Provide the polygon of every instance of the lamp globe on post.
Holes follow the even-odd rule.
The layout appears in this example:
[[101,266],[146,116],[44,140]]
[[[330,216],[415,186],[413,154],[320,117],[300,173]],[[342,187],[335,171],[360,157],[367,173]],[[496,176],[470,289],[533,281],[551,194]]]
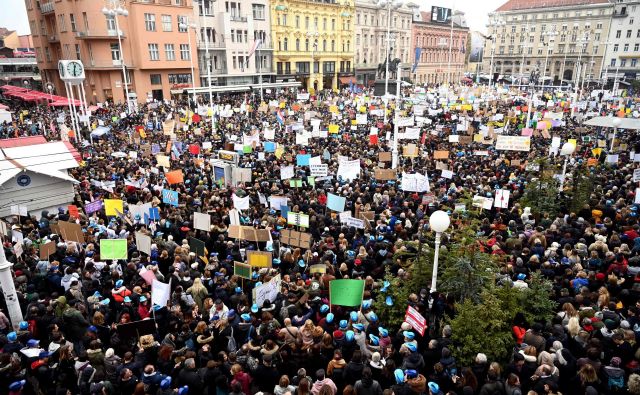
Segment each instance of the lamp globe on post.
[[576,146],[569,142],[565,142],[567,143],[564,143],[559,154],[565,157],[563,168],[562,177],[560,181],[559,191],[562,192],[564,188],[564,184],[566,176],[566,170],[569,157],[575,152]]
[[450,223],[450,219],[448,214],[442,210],[438,210],[433,213],[429,218],[429,225],[432,230],[436,233],[435,237],[435,241],[434,262],[433,267],[431,289],[431,293],[436,292],[437,277],[438,269],[438,264],[439,252],[441,240],[441,234],[448,229]]
[[616,138],[617,130],[617,129],[620,125],[622,121],[621,120],[619,117],[614,117],[614,118],[612,121],[613,128],[614,128],[609,151],[612,152],[613,152],[614,143]]

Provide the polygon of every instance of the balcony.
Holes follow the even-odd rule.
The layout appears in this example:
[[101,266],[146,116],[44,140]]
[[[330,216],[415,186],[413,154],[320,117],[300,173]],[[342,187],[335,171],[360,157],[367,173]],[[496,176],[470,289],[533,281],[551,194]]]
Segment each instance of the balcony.
[[23,79],[36,78],[40,77],[39,73],[33,72],[6,72],[0,71],[0,77],[2,78],[17,79]]
[[246,17],[231,15],[230,18],[231,21],[238,22],[247,22],[247,17]]
[[226,47],[226,43],[224,42],[213,42],[209,41],[208,44],[204,41],[200,41],[197,45],[197,48],[203,50],[209,49],[210,50],[221,49],[225,49]]
[[40,12],[44,15],[49,14],[54,12],[54,4],[52,1],[47,3],[42,3],[40,6]]
[[626,17],[630,14],[628,14],[626,8],[623,8],[619,10],[614,10],[613,14],[612,15],[613,18],[621,18]]
[[[101,70],[105,70],[122,69],[122,60],[91,60],[87,63],[89,64],[85,63],[85,69]],[[132,67],[131,63],[127,64],[125,62],[125,67],[130,68]]]
[[59,43],[60,41],[58,36],[56,35],[52,35],[48,37],[48,42],[51,43]]
[[[87,30],[85,31],[80,31],[76,32],[76,38],[83,40],[108,40],[117,39],[119,33],[115,30],[97,31],[93,31]],[[123,40],[125,37],[124,32],[120,31],[120,36]]]
[[28,58],[0,58],[0,66],[11,65],[21,66],[26,65],[36,65],[37,61],[35,57],[30,57]]

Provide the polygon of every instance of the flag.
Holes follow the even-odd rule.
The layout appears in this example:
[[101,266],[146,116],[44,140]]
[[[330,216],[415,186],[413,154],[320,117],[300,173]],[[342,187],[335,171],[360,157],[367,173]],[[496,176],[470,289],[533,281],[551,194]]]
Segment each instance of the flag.
[[412,68],[412,73],[415,73],[418,65],[419,60],[421,56],[421,52],[422,48],[420,47],[416,47],[415,52],[415,57],[414,64]]
[[259,38],[255,40],[252,46],[249,51],[249,53],[247,57],[245,62],[241,65],[241,69],[244,70],[243,66],[248,68],[250,59],[258,48],[262,45],[262,39]]
[[277,110],[279,111],[276,111],[276,119],[282,126],[284,123],[284,116],[281,110]]

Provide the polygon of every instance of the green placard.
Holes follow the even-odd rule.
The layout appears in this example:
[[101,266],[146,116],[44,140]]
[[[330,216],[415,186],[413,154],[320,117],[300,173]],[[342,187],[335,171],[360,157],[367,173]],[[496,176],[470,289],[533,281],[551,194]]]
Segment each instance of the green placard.
[[205,256],[207,255],[206,251],[205,244],[204,242],[196,238],[191,237],[189,240],[189,245],[191,252],[193,252],[199,257]]
[[100,259],[109,259],[113,260],[122,259],[128,259],[127,248],[127,239],[101,239],[100,242]]
[[250,265],[234,261],[234,275],[236,275],[242,278],[249,279],[251,279],[251,274],[252,270]]
[[361,305],[364,291],[365,281],[363,280],[347,279],[341,279],[339,280],[334,280],[329,283],[330,287],[330,303],[333,305],[347,306],[351,307]]
[[291,179],[290,182],[290,187],[295,188],[301,188],[302,186],[302,180],[300,179]]

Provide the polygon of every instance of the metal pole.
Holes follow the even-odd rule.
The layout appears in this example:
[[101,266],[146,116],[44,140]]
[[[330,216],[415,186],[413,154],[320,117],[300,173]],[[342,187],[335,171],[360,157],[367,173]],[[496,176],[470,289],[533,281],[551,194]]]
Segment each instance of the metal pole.
[[23,319],[23,317],[18,299],[14,282],[11,272],[11,268],[13,264],[6,260],[4,249],[4,246],[0,246],[0,288],[2,288],[3,295],[6,303],[10,321],[14,330],[18,330],[19,324]]
[[614,127],[613,131],[613,135],[611,141],[609,152],[612,153],[613,151],[614,144],[616,136],[617,131],[617,127]]
[[[188,43],[189,47],[189,53],[190,63],[192,82],[192,97],[191,99],[195,106],[195,80],[194,67],[192,53],[192,44],[190,35],[190,31],[191,27],[190,24],[187,24]],[[190,125],[192,121],[191,117],[190,116],[188,122]]]
[[207,78],[210,107],[212,112],[211,123],[212,129],[212,133],[215,134],[215,113],[213,107],[213,94],[211,84],[211,62],[209,50],[209,40],[207,20],[208,15],[206,11],[207,9],[206,5],[207,5],[206,1],[202,0],[203,7],[204,20],[203,24],[205,32],[205,62],[207,69]]
[[394,113],[394,133],[392,149],[392,169],[396,169],[398,164],[398,128],[398,117],[399,109],[401,102],[401,91],[400,93],[401,85],[401,69],[399,66],[398,71],[399,75],[397,79],[396,86],[396,107]]
[[566,170],[569,157],[569,155],[566,155],[565,158],[563,168],[562,177],[560,181],[559,190],[561,192],[563,191],[564,187],[565,180],[566,174]]
[[451,68],[452,46],[453,34],[453,18],[455,11],[455,4],[451,15],[450,35],[449,46],[448,61],[447,80],[447,84],[451,84],[451,75],[452,77]]
[[495,33],[492,39],[491,59],[490,75],[489,78],[489,87],[492,87],[493,83],[494,63],[495,43]]
[[[577,80],[574,89],[574,99],[571,106],[571,117],[573,117],[575,110],[577,99],[577,93],[578,85]],[[581,63],[577,62],[579,63],[576,63],[576,71],[579,73],[581,69]]]
[[129,100],[129,93],[124,56],[124,52],[122,47],[121,34],[119,26],[118,16],[118,12],[114,9],[112,9],[114,16],[118,41],[119,50],[120,52],[121,68],[123,76],[123,82],[125,91],[125,95],[126,111],[128,115],[131,112]]
[[533,84],[530,80],[529,87],[528,95],[529,97],[529,101],[527,110],[527,114],[526,127],[529,127],[529,125],[531,117],[532,107],[532,102],[533,90],[532,88]]
[[263,95],[263,83],[261,66],[262,58],[261,60],[260,48],[260,44],[257,49],[258,53],[258,60],[256,63],[258,67],[258,70],[260,89],[260,95],[261,103],[264,102]]
[[431,288],[430,293],[436,292],[436,288],[438,272],[438,266],[439,252],[441,241],[441,233],[437,232],[435,236],[435,241],[434,260],[432,276]]
[[[391,40],[390,35],[391,10],[391,0],[388,0],[387,5],[388,15],[387,19],[386,52],[385,63],[386,67],[385,74],[385,96],[389,95],[388,94],[389,70],[389,49]],[[386,107],[385,109],[385,115],[386,113]],[[386,114],[385,117],[386,119]]]

